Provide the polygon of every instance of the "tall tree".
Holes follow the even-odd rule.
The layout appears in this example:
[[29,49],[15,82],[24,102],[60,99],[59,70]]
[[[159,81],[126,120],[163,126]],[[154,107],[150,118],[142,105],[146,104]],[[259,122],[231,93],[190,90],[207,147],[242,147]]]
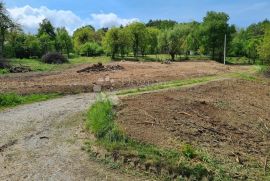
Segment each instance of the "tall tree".
[[151,27],[149,27],[147,28],[148,34],[148,52],[151,54],[157,54],[158,52],[158,36],[160,35],[161,31],[159,29]]
[[11,19],[8,14],[3,2],[0,2],[0,57],[1,61],[3,57],[4,44],[5,38],[6,33],[9,28],[15,27],[17,26]]
[[106,34],[104,39],[103,40],[103,46],[105,51],[109,54],[110,54],[111,58],[114,59],[116,58],[116,54],[118,53],[119,49],[119,30],[121,29],[117,28],[114,27],[110,29]]
[[142,23],[136,22],[131,24],[127,27],[130,32],[131,37],[132,41],[132,45],[134,57],[137,57],[140,50],[143,56],[144,52],[144,51],[147,40],[147,35],[146,26]]
[[176,21],[170,20],[149,20],[149,22],[145,25],[148,27],[152,27],[162,30],[172,29],[177,23]]
[[266,61],[266,63],[270,64],[270,26],[266,31],[261,44],[258,49],[259,54],[261,59],[264,61]]
[[93,27],[89,25],[90,26],[85,26],[77,29],[73,34],[73,37],[74,47],[77,52],[80,52],[80,47],[84,44],[90,42],[94,42],[95,40],[95,31]]
[[216,12],[210,11],[212,12],[208,12],[202,23],[202,33],[201,31],[202,38],[202,42],[205,48],[205,50],[210,51],[212,56],[212,59],[216,59],[216,54],[218,54],[220,60],[222,57],[222,53],[224,42],[224,38],[226,33],[229,41],[230,40],[231,32],[234,29],[230,27],[228,23],[229,19],[229,15],[225,13],[221,12]]
[[189,32],[189,26],[182,24],[180,24],[176,26],[173,28],[175,29],[163,31],[159,37],[159,46],[162,52],[168,53],[171,57],[171,60],[174,61],[176,55],[181,53],[181,51],[183,51],[187,49],[187,39]]
[[72,40],[67,31],[64,27],[62,28],[57,28],[56,33],[56,41],[57,47],[58,47],[60,52],[63,53],[65,50],[65,53],[67,53],[68,58],[69,56],[70,51],[71,53],[72,47]]
[[47,34],[50,38],[51,40],[55,40],[56,36],[55,29],[51,22],[47,19],[44,19],[39,25],[38,33],[38,37],[42,36],[43,34]]

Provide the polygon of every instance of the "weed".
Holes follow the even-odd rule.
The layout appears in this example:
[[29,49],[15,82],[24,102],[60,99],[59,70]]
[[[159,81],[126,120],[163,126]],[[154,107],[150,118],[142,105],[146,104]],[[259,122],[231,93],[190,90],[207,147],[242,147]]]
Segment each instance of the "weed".
[[183,152],[184,156],[190,159],[194,158],[196,155],[195,149],[190,145],[186,144],[187,145],[184,145],[182,149],[182,154]]

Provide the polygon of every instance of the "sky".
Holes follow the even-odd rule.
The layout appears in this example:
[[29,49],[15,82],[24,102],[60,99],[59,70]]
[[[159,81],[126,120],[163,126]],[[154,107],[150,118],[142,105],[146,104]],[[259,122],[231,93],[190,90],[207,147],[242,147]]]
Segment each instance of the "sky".
[[270,19],[270,0],[2,0],[6,5],[11,17],[21,25],[26,32],[33,33],[37,31],[38,25],[44,18],[48,18],[52,22],[54,26],[61,27],[66,27],[71,34],[75,29],[84,25],[90,24],[97,28],[125,25],[135,21],[147,22],[150,19],[172,19],[180,22],[197,21],[201,22],[207,11],[220,11],[225,12],[230,15],[230,23],[238,26],[239,27],[246,27],[251,24],[267,19]]

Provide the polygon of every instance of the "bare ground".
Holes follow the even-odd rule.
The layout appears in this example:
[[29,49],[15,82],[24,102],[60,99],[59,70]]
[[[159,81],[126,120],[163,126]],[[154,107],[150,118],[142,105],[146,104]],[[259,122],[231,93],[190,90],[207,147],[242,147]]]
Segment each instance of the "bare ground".
[[122,70],[99,72],[81,73],[76,72],[89,66],[89,64],[79,66],[59,72],[43,73],[33,73],[17,74],[0,76],[0,92],[15,92],[24,94],[37,93],[48,93],[46,92],[55,93],[73,93],[92,92],[94,84],[99,83],[99,79],[108,80],[102,84],[104,89],[114,89],[112,90],[123,88],[140,86],[148,84],[166,81],[183,79],[202,76],[222,74],[232,72],[246,71],[251,68],[247,66],[227,66],[211,61],[198,62],[178,62],[167,65],[165,64],[150,62],[146,63],[130,62],[116,62],[108,64],[109,66],[119,65],[125,68]]
[[[269,136],[270,124],[270,82],[259,82],[234,79],[210,82],[209,83],[179,90],[173,90],[146,94],[122,98],[122,103],[118,113],[118,122],[129,135],[134,138],[149,143],[158,145],[162,147],[178,148],[180,142],[190,144],[197,148],[203,148],[217,158],[226,160],[230,163],[235,163],[251,170],[247,173],[252,178],[261,178],[265,165],[265,159],[268,156],[270,148]],[[270,165],[266,166],[267,171]]]
[[96,162],[91,160],[86,152],[81,149],[88,137],[84,132],[84,126],[82,112],[86,110],[95,100],[95,94],[81,94],[83,95],[69,96],[44,102],[26,105],[0,112],[0,180],[61,180],[65,181],[70,180],[89,180],[93,181],[102,180],[146,180],[146,179],[130,176],[114,170],[108,169]]

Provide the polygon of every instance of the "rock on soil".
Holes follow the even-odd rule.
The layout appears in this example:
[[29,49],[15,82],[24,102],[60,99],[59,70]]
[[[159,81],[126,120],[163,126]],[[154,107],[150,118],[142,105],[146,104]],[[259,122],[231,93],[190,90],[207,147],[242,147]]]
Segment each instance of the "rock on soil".
[[101,63],[97,63],[99,64],[95,64],[91,66],[78,71],[77,72],[77,73],[81,73],[86,72],[86,73],[95,72],[110,71],[122,70],[125,68],[119,65],[109,65],[105,66]]

